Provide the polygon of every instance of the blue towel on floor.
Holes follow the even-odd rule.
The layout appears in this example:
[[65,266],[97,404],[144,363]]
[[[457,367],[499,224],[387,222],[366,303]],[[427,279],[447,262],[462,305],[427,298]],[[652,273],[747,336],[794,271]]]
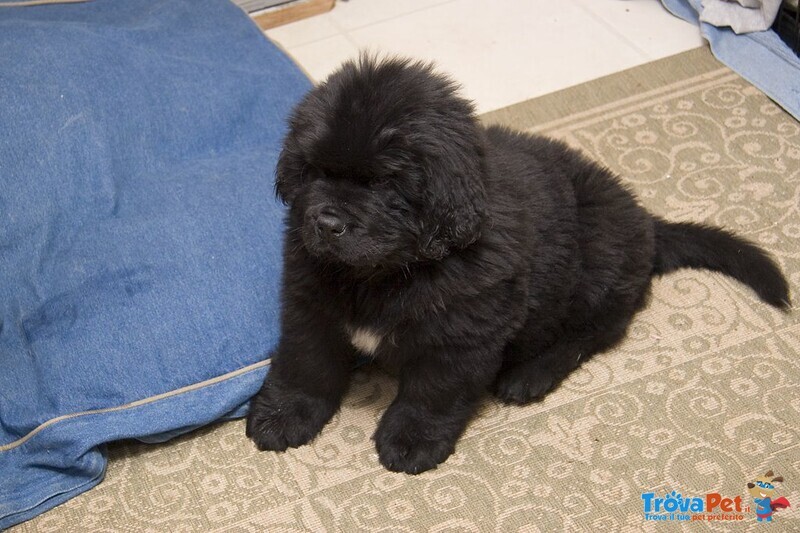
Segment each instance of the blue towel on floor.
[[98,0],[82,3],[0,9],[0,377],[0,529],[32,517],[99,483],[107,463],[100,444],[122,438],[161,440],[225,416],[243,415],[248,398],[256,392],[267,370],[266,359],[277,338],[282,212],[273,195],[273,173],[288,113],[310,84],[285,55],[271,45],[243,12],[226,0]]
[[665,7],[673,14],[689,22],[699,25],[703,36],[709,43],[712,51],[719,60],[757,87],[796,118],[800,121],[800,60],[773,30],[736,35],[731,28],[719,28],[698,20],[703,8],[700,0],[661,0]]

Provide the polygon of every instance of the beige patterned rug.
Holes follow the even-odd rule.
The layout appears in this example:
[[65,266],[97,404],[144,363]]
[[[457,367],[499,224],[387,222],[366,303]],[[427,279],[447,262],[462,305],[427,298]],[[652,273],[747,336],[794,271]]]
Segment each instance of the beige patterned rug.
[[[731,530],[800,531],[800,312],[781,314],[760,303],[749,290],[719,275],[685,270],[656,281],[650,306],[636,319],[626,343],[593,359],[543,402],[523,408],[505,407],[488,399],[447,464],[415,478],[381,469],[369,437],[396,390],[392,380],[373,370],[360,371],[340,413],[313,444],[281,454],[258,453],[245,437],[243,421],[220,424],[156,446],[129,442],[110,445],[107,479],[97,488],[15,529],[21,531],[390,531],[437,532]],[[673,220],[708,221],[734,230],[770,249],[790,278],[795,299],[800,301],[800,126],[753,87],[715,61],[705,49],[700,49],[492,113],[484,119],[562,137],[621,174],[638,192],[646,207]],[[741,510],[686,513],[692,522],[673,520],[661,525],[645,518],[643,492],[661,499],[674,490],[686,499],[716,493],[726,498],[741,497]],[[773,524],[758,524],[746,484],[769,469],[784,477],[775,494],[787,497],[793,507],[776,512]]]

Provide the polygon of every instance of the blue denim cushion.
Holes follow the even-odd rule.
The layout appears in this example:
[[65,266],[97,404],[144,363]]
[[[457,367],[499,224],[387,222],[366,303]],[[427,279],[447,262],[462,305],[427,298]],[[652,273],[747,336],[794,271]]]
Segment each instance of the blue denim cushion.
[[273,172],[288,113],[310,84],[285,55],[269,43],[244,13],[226,0],[96,0],[86,3],[0,9],[0,370],[0,529],[29,518],[97,484],[106,465],[101,443],[123,438],[161,440],[225,416],[243,415],[247,399],[255,393],[269,365],[265,360],[277,339],[282,211],[273,194]]

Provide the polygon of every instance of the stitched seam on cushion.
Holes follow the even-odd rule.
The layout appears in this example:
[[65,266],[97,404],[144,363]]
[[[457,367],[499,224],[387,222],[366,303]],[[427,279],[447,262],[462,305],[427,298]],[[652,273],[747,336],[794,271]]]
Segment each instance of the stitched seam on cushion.
[[217,384],[271,364],[271,358],[242,368],[232,372],[170,391],[114,407],[105,408],[83,411],[59,416],[46,421],[22,437],[5,445],[0,446],[0,452],[8,451],[22,445],[38,433],[50,426],[62,421],[84,416],[111,413],[141,406],[188,392],[196,391],[205,387]]
[[84,3],[92,0],[24,0],[26,1],[14,2],[0,2],[0,7],[20,7],[35,6],[53,4],[78,3]]

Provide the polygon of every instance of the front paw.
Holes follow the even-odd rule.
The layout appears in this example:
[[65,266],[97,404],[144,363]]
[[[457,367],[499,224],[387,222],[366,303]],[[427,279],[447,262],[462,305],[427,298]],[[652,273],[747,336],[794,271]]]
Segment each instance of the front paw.
[[396,472],[403,472],[414,475],[435,468],[453,453],[458,435],[448,435],[439,424],[410,415],[392,412],[391,407],[384,416],[373,438],[375,442],[381,464],[389,470]]
[[311,441],[331,418],[338,408],[337,403],[310,396],[300,391],[292,390],[283,390],[271,385],[269,381],[258,394],[252,398],[246,424],[246,434],[256,445],[259,450],[285,451],[288,447],[299,447]]

